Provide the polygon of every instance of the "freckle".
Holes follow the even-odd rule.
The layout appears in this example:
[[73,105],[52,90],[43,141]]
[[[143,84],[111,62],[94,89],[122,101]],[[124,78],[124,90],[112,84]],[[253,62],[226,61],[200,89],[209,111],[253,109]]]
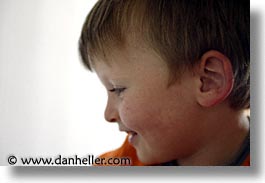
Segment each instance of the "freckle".
[[129,107],[126,107],[125,110],[128,111],[129,111]]

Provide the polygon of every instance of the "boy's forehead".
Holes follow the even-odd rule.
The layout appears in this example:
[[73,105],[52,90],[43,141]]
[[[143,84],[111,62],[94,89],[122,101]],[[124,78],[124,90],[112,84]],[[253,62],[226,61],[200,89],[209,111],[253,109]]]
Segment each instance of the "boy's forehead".
[[122,62],[118,60],[114,60],[112,59],[107,62],[103,60],[97,60],[93,65],[93,70],[94,70],[101,81],[105,86],[109,86],[109,84],[117,83],[114,81],[124,81],[122,82],[128,81],[128,78],[133,78],[134,74],[135,74],[133,70],[128,68],[133,68],[128,65],[131,63],[127,62]]
[[105,75],[109,75],[117,77],[128,75],[132,76],[138,73],[151,72],[155,70],[162,72],[168,72],[168,68],[166,62],[161,59],[161,57],[148,47],[135,44],[129,44],[125,47],[121,48],[114,48],[109,52],[105,54],[94,58],[93,63],[93,67],[96,72],[101,76]]
[[[93,68],[97,73],[97,74],[112,75],[112,73],[118,74],[122,71],[129,67],[132,67],[132,61],[130,60],[128,55],[125,54],[122,50],[118,51],[117,48],[110,53],[104,54],[105,55],[95,57],[93,60],[92,66]],[[130,64],[131,66],[129,66]]]
[[103,63],[107,67],[111,67],[114,65],[115,67],[122,66],[131,65],[135,63],[138,60],[145,55],[151,55],[156,53],[142,42],[142,41],[137,43],[137,42],[130,39],[130,41],[126,41],[128,42],[122,46],[109,45],[107,50],[100,52],[102,54],[95,55],[93,58],[91,64],[93,68],[98,63]]

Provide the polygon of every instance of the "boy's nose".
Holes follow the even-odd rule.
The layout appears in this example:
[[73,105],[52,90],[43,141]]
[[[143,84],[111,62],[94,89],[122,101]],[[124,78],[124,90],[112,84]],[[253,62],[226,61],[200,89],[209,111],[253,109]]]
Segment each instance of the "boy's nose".
[[120,121],[119,118],[120,120],[119,116],[118,111],[114,105],[113,105],[108,101],[105,111],[105,120],[109,122],[118,122]]

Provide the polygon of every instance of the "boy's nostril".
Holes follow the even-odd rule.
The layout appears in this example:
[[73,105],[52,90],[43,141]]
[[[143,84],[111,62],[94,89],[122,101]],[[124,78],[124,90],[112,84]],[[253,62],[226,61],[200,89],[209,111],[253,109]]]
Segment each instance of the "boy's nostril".
[[118,120],[112,119],[110,120],[108,121],[110,122],[116,122]]
[[105,113],[105,120],[109,122],[117,122],[118,121],[118,117],[116,113],[117,112],[111,111],[113,112],[109,111],[106,110]]

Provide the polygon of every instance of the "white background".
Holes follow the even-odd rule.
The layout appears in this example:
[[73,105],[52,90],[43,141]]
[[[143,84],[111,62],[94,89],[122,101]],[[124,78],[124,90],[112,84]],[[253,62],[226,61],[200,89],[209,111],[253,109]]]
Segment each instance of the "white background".
[[97,155],[117,147],[123,142],[125,135],[118,131],[117,125],[107,123],[103,117],[106,100],[105,90],[94,73],[90,73],[82,64],[79,58],[77,45],[82,25],[95,0],[0,0],[0,124],[0,165],[6,165],[8,155],[13,154],[18,157],[41,156],[56,156],[60,154],[64,156],[76,154],[80,157],[90,154]]
[[[99,154],[120,145],[126,135],[118,132],[117,126],[105,122],[103,115],[106,96],[103,88],[95,76],[84,69],[78,59],[77,48],[77,42],[84,19],[95,0],[0,0],[0,164],[5,163],[7,154],[26,155],[33,155],[76,154],[83,155],[88,153]],[[0,167],[0,182],[70,182],[81,180],[85,182],[113,178],[121,181],[132,182],[136,179],[158,181],[166,179],[189,182],[199,181],[204,182],[259,182],[264,181],[264,156],[264,133],[260,132],[264,129],[264,91],[264,86],[265,70],[263,61],[264,57],[264,24],[265,12],[264,8],[265,2],[261,0],[251,0],[251,19],[255,22],[251,30],[251,60],[252,64],[251,71],[251,138],[253,161],[253,167],[249,169],[235,168],[212,168],[190,169],[180,168],[159,170],[155,169],[119,169],[105,170],[85,169],[25,168],[21,169],[9,167]],[[146,179],[144,175],[151,177]]]

